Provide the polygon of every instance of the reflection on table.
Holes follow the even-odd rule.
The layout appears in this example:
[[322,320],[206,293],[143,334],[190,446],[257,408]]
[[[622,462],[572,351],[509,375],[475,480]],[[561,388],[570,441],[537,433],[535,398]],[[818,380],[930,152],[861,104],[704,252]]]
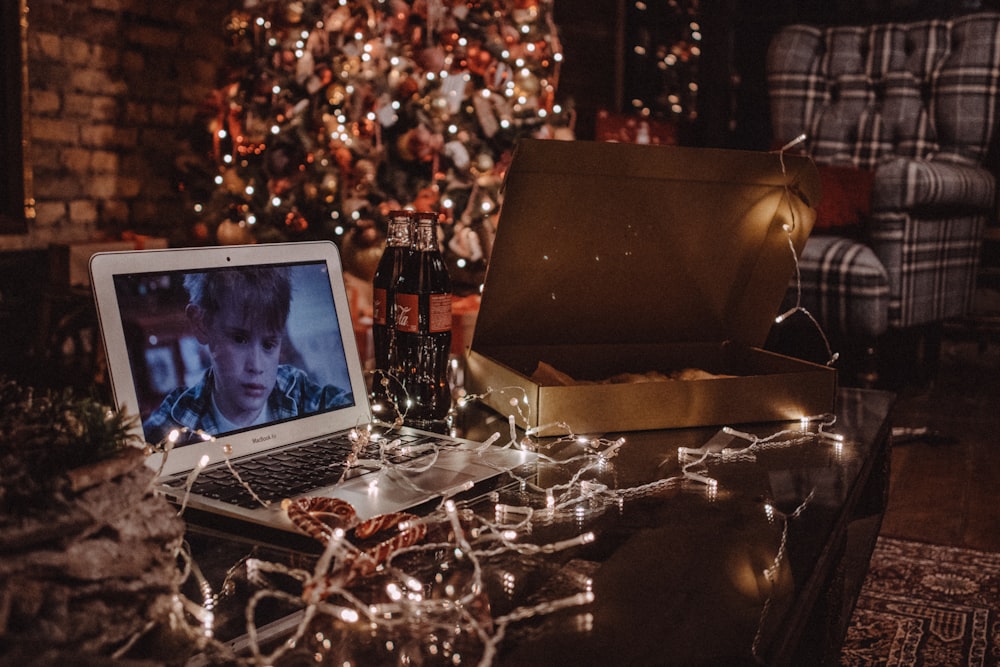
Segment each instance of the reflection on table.
[[[890,393],[841,389],[836,415],[819,416],[813,421],[537,439],[512,431],[504,417],[471,404],[456,417],[455,431],[478,441],[499,436],[496,446],[532,446],[540,455],[538,465],[503,475],[489,484],[432,506],[364,540],[353,531],[338,533],[326,546],[302,536],[274,535],[247,526],[210,524],[189,515],[190,574],[185,585],[192,635],[206,651],[192,662],[209,664],[257,654],[278,665],[463,664],[545,665],[618,664],[818,664],[837,652],[878,526],[887,484]],[[422,538],[404,546],[397,536],[419,524]]]

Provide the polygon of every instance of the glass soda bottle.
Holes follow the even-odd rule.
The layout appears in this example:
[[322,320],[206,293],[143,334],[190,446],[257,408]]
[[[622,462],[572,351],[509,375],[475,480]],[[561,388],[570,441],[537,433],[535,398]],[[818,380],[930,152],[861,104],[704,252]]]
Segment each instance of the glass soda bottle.
[[396,285],[406,260],[412,251],[413,229],[413,213],[405,210],[390,211],[385,248],[373,278],[373,323],[372,327],[375,367],[377,371],[374,375],[372,386],[373,408],[378,412],[384,411],[392,397],[387,388],[392,381],[390,377],[390,360],[395,341],[395,301]]
[[419,212],[415,214],[414,250],[405,262],[396,284],[395,307],[395,326],[396,340],[392,365],[393,373],[402,383],[406,396],[399,396],[397,404],[406,410],[406,421],[421,422],[442,420],[451,408],[451,391],[448,379],[448,368],[451,343],[452,307],[452,289],[449,274],[438,244],[437,233],[437,213]]

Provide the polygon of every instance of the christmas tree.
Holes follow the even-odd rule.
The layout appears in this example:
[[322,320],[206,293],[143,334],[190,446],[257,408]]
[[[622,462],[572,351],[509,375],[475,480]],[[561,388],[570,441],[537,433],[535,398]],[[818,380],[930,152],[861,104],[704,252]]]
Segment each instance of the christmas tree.
[[229,14],[224,27],[228,45],[226,82],[206,107],[203,132],[191,142],[201,159],[189,161],[180,184],[194,218],[191,227],[196,242],[223,243],[332,239],[340,244],[346,267],[365,279],[379,256],[388,212],[403,207],[440,213],[444,247],[455,284],[471,292],[478,288],[489,252],[500,198],[500,186],[517,140],[522,137],[572,138],[571,115],[556,100],[561,54],[551,0],[245,0],[244,9]]

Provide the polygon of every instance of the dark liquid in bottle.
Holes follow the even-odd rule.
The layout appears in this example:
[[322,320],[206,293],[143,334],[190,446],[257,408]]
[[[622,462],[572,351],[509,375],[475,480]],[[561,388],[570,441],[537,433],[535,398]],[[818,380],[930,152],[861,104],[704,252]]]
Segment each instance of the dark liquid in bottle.
[[401,381],[405,393],[397,394],[397,404],[405,410],[407,421],[430,421],[443,419],[451,408],[451,393],[448,377],[448,368],[451,343],[451,284],[445,263],[438,249],[434,225],[419,219],[415,250],[405,263],[397,285],[395,304],[395,343],[391,365],[395,376]]
[[395,305],[395,287],[407,256],[411,253],[408,245],[394,245],[391,238],[384,251],[373,280],[373,328],[374,358],[376,368],[385,370],[389,368],[390,347],[393,338]]
[[436,334],[399,334],[397,341],[397,348],[401,357],[408,361],[401,369],[402,382],[407,394],[408,403],[404,406],[407,421],[429,421],[440,420],[446,417],[451,406],[451,391],[448,379],[448,368],[451,339],[450,331]]
[[374,410],[378,413],[389,413],[392,396],[387,386],[393,381],[389,376],[392,350],[395,344],[395,293],[397,281],[405,262],[411,251],[411,241],[412,235],[410,215],[405,212],[395,212],[390,215],[390,220],[386,246],[373,279],[373,323],[372,327],[375,368],[379,371],[374,374],[371,393]]

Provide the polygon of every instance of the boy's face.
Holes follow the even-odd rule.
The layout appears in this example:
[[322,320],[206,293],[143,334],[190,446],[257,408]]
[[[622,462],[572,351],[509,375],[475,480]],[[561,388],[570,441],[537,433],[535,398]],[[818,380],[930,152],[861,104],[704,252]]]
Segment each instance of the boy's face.
[[223,304],[210,324],[195,316],[200,341],[208,345],[215,372],[215,388],[214,395],[217,406],[226,418],[240,425],[249,424],[258,416],[266,403],[268,396],[275,385],[282,341],[282,332],[264,330],[261,324],[244,317],[243,308],[230,301]]

